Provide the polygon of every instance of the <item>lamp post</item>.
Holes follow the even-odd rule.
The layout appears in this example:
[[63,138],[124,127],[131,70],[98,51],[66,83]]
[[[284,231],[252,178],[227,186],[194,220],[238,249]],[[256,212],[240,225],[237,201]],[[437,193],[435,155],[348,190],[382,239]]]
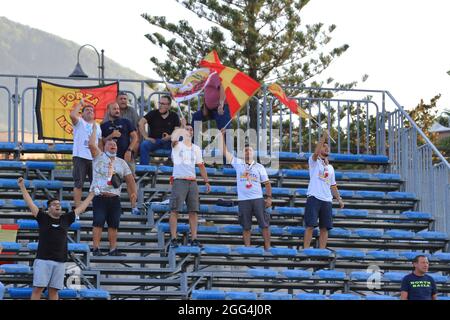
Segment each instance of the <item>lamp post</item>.
[[104,50],[102,49],[100,55],[99,53],[95,47],[89,44],[85,44],[78,49],[77,58],[77,63],[74,70],[69,76],[69,77],[78,78],[88,78],[88,75],[83,71],[79,62],[80,53],[83,48],[87,46],[91,47],[95,52],[97,54],[98,62],[99,75],[98,76],[99,80],[99,84],[104,84],[104,69],[105,71],[104,62]]

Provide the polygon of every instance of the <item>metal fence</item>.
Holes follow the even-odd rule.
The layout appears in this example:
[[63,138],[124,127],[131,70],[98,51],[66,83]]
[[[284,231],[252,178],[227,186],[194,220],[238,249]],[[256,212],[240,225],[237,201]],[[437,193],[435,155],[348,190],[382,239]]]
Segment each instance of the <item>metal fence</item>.
[[[258,149],[272,150],[272,144],[280,144],[280,150],[299,153],[312,151],[323,129],[328,128],[335,142],[329,140],[331,151],[337,153],[370,154],[388,155],[390,161],[389,170],[394,173],[399,173],[406,181],[403,186],[404,190],[414,192],[420,200],[418,209],[432,213],[435,220],[435,229],[450,234],[450,166],[446,160],[388,91],[376,90],[294,87],[285,87],[287,94],[294,96],[300,106],[321,125],[316,124],[310,120],[300,118],[278,102],[267,90],[267,86],[263,84],[259,98],[253,98],[257,119],[257,130],[267,130],[269,138],[263,141],[257,140]],[[0,117],[0,123],[7,133],[7,141],[17,144],[25,142],[25,133],[31,134],[32,143],[49,141],[37,140],[37,129],[35,113],[36,87],[37,79],[45,79],[64,84],[96,85],[97,79],[77,79],[61,77],[0,75],[0,108],[4,117]],[[120,89],[128,92],[131,106],[136,108],[140,117],[155,107],[155,101],[168,92],[160,91],[149,92],[148,83],[162,84],[156,81],[124,79],[105,79],[106,82],[119,81]],[[234,127],[248,129],[250,125],[250,109],[248,104],[234,121]],[[179,110],[190,120],[193,112],[199,109],[201,101],[197,99],[181,104]],[[202,125],[209,129],[215,124],[208,122]],[[277,129],[280,134],[273,134]]]

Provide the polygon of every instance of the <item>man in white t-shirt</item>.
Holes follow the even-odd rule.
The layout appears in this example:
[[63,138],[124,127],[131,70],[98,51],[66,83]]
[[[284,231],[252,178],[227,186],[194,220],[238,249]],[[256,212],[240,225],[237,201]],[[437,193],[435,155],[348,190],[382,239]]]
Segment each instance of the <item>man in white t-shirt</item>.
[[[173,131],[171,140],[172,142],[172,151],[173,171],[171,181],[173,181],[170,199],[170,207],[171,211],[169,220],[171,237],[170,246],[172,248],[178,247],[177,232],[177,225],[178,213],[182,210],[184,202],[186,201],[189,218],[190,230],[191,232],[190,245],[195,246],[201,246],[197,238],[198,213],[200,208],[199,201],[199,193],[196,179],[195,164],[199,167],[201,175],[205,183],[208,194],[210,191],[210,186],[200,147],[192,143],[193,129],[191,125],[187,125],[184,118],[181,122],[181,127]],[[183,140],[179,142],[181,136]]]
[[329,151],[329,147],[326,141],[328,138],[328,132],[326,129],[316,147],[314,154],[308,159],[310,180],[307,192],[307,199],[304,219],[306,228],[304,238],[304,249],[309,248],[312,238],[314,228],[317,227],[318,219],[320,231],[319,244],[321,249],[325,249],[328,239],[328,231],[333,228],[332,219],[332,205],[333,195],[338,201],[341,209],[345,206],[340,196],[335,179],[335,174],[333,166],[329,164],[328,159]]
[[[226,161],[232,165],[236,171],[239,214],[239,222],[243,229],[243,238],[245,246],[251,246],[251,238],[252,216],[255,216],[262,231],[264,242],[264,249],[267,251],[270,247],[270,231],[269,227],[270,221],[270,216],[266,209],[271,207],[272,203],[272,191],[270,181],[266,170],[264,166],[254,161],[254,150],[249,146],[245,146],[244,151],[244,160],[234,157],[228,150],[223,138],[222,142],[223,148],[223,152],[226,157]],[[261,183],[265,185],[266,200],[264,198]],[[226,129],[222,129],[222,134],[224,139]]]
[[93,250],[92,252],[94,256],[103,256],[99,247],[103,228],[106,221],[108,228],[108,237],[110,249],[108,255],[113,256],[124,256],[124,254],[117,249],[117,237],[122,211],[120,198],[122,182],[126,183],[132,209],[136,206],[137,195],[135,179],[126,161],[117,156],[118,147],[115,141],[111,139],[105,141],[104,152],[101,151],[96,144],[96,129],[94,128],[89,141],[89,148],[93,158],[93,179],[91,184],[90,191],[96,193],[92,203],[93,209]]
[[[97,142],[101,149],[102,147],[102,135],[100,127],[95,121],[94,106],[87,104],[81,100],[70,113],[70,117],[73,125],[73,151],[72,155],[73,167],[74,191],[74,206],[77,207],[81,204],[82,190],[87,175],[88,177],[88,181],[92,182],[92,156],[88,145],[90,136],[93,128],[93,124],[95,123],[97,127]],[[81,117],[79,114],[81,107],[82,109]]]

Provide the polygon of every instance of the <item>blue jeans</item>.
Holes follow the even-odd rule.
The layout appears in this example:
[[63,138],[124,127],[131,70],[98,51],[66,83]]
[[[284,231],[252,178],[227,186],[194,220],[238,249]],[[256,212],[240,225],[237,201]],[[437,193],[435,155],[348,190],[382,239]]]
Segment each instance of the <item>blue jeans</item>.
[[194,125],[195,121],[202,121],[202,122],[210,120],[215,120],[217,127],[219,130],[223,128],[227,125],[226,129],[230,128],[231,123],[229,123],[231,119],[229,108],[227,104],[225,104],[224,107],[224,113],[223,115],[219,115],[217,110],[208,110],[209,114],[206,118],[203,114],[202,109],[201,109],[193,114],[192,119],[192,125]]
[[145,140],[141,143],[140,148],[140,164],[143,165],[148,165],[150,161],[150,153],[158,149],[162,149],[171,150],[171,141],[165,141],[161,139],[156,139],[155,143],[150,142],[152,141]]

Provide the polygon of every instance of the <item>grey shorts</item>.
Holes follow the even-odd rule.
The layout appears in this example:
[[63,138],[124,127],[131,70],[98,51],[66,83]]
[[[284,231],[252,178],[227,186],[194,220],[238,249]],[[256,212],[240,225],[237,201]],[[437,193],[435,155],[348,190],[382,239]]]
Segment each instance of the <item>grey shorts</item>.
[[252,224],[252,218],[253,214],[256,218],[260,228],[268,228],[270,224],[270,215],[266,212],[265,207],[265,200],[262,198],[256,199],[239,201],[238,204],[239,213],[238,214],[240,224],[245,231],[251,230]]
[[186,201],[187,207],[188,212],[199,212],[199,206],[200,208],[199,199],[199,193],[198,186],[196,181],[185,180],[179,179],[175,179],[173,183],[172,188],[170,199],[170,209],[173,211],[180,212],[182,211],[184,202]]
[[64,288],[65,267],[65,263],[56,261],[48,260],[35,259],[33,265],[33,287],[47,288],[47,287],[56,289],[60,290]]
[[73,173],[72,171],[74,182],[74,187],[80,189],[83,187],[84,183],[86,180],[86,176],[88,176],[88,180],[87,181],[91,182],[92,180],[93,171],[92,164],[92,160],[85,159],[80,157],[74,157],[72,158],[73,164]]

